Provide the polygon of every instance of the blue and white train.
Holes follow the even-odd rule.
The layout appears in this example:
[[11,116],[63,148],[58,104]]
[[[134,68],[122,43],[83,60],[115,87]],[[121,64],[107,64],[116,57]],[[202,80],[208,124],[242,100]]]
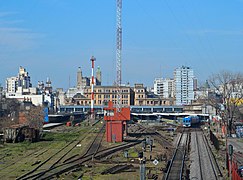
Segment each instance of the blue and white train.
[[184,127],[190,127],[195,124],[197,124],[201,121],[200,120],[198,116],[187,116],[183,118],[183,124],[182,122],[183,126]]

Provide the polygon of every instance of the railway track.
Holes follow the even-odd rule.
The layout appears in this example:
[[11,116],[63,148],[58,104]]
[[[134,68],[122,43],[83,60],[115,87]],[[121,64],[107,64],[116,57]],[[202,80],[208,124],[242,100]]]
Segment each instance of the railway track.
[[105,124],[103,124],[103,125],[99,132],[91,144],[86,152],[83,156],[94,155],[97,153],[101,145],[101,143],[105,133]]
[[[25,162],[29,162],[25,160],[27,159],[25,158],[31,159],[29,158],[33,159],[38,158],[38,157],[43,155],[44,153],[48,153],[51,149],[51,147],[48,147],[50,148],[44,150],[44,151],[41,149],[38,150],[30,153],[24,156],[19,158],[15,161],[10,164],[9,164],[4,167],[0,169],[0,175],[1,173],[0,177],[4,179],[7,175],[11,174],[17,170],[14,168],[12,168],[12,166],[16,166],[17,165],[21,162],[22,165],[24,161]],[[40,163],[41,162],[36,162],[31,165],[33,166]],[[10,170],[7,169],[10,168]],[[6,169],[8,170],[5,170]]]
[[[19,177],[16,179],[28,179],[32,178],[37,177],[37,178],[42,176],[44,171],[47,170],[49,170],[53,168],[62,162],[66,161],[63,159],[79,144],[85,139],[83,138],[80,141],[79,138],[81,137],[77,137],[72,141],[70,142],[60,149],[55,153],[50,156],[44,161],[36,166],[35,168]],[[84,137],[88,134],[92,133],[95,129],[97,127],[94,127],[81,136]],[[102,127],[101,130],[103,127],[102,125]],[[92,143],[93,145],[93,140]],[[50,162],[51,160],[51,164]],[[90,147],[89,148],[90,150]]]
[[[40,173],[30,176],[27,178],[25,179],[50,179],[53,177],[58,176],[63,173],[70,171],[74,171],[78,168],[84,163],[88,161],[92,160],[93,156],[94,155],[86,155],[88,156],[78,158],[66,163],[59,165],[56,166],[51,169],[46,170]],[[136,142],[133,142],[120,145],[110,148],[105,149],[97,152],[95,156],[94,156],[96,159],[100,159],[116,152],[136,145],[142,142],[140,141]]]
[[117,165],[112,167],[108,169],[107,169],[101,173],[102,175],[109,174],[114,174],[120,172],[124,170],[129,169],[135,166],[131,165],[130,163],[129,165],[125,164],[121,165]]
[[181,180],[183,177],[185,157],[187,152],[187,148],[189,140],[189,133],[186,133],[182,132],[180,137],[172,159],[166,175],[165,178],[165,180]]
[[54,167],[52,164],[52,167],[44,170],[40,172],[30,172],[32,173],[18,178],[19,179],[49,179],[56,176],[68,171],[72,171],[78,168],[84,163],[93,159],[93,158],[100,159],[118,151],[134,146],[140,143],[141,143],[141,141],[133,142],[128,143],[109,148],[101,150],[99,150],[100,144],[104,134],[104,126],[103,126],[85,153],[81,156],[74,158],[68,160],[61,164],[60,163],[55,165]]
[[202,131],[196,131],[191,133],[193,138],[192,143],[192,150],[194,150],[194,154],[193,157],[195,164],[191,164],[191,171],[190,175],[191,179],[194,178],[198,178],[196,179],[203,180],[212,179],[219,180],[222,175],[222,174],[217,163],[215,158],[214,157],[209,145]]
[[160,145],[166,149],[172,148],[173,146],[171,142],[167,140],[168,139],[157,131],[151,128],[145,127],[143,125],[137,124],[137,125],[140,129],[139,128],[139,132],[146,133],[147,133],[155,139]]
[[[24,160],[26,157],[35,156],[37,157],[42,154],[49,150],[49,149],[42,151],[42,149],[38,150],[37,152],[35,151],[34,151],[22,157],[17,159],[16,161],[12,162],[9,164],[8,164],[5,166],[1,168],[0,167],[0,172],[3,170],[8,168],[14,165],[18,162]],[[8,173],[11,173],[11,171],[8,171]],[[5,156],[2,158],[6,157],[8,156]],[[35,155],[38,154],[37,156]]]

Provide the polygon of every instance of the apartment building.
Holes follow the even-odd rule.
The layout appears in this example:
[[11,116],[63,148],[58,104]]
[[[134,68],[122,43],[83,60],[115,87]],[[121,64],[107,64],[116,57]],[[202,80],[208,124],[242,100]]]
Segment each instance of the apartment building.
[[172,98],[174,93],[174,80],[172,79],[156,78],[154,81],[154,94],[155,94],[163,98]]
[[194,99],[194,90],[193,92],[194,87],[193,80],[194,80],[194,76],[193,69],[190,69],[192,68],[185,66],[181,66],[183,67],[176,68],[174,72],[175,87],[175,91],[176,105],[186,105],[191,104],[191,103]]

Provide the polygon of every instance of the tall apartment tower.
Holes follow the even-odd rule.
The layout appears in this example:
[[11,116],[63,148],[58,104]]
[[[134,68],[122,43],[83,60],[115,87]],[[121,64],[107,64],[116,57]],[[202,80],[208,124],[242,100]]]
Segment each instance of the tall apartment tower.
[[101,85],[102,78],[101,80],[102,77],[101,70],[99,66],[97,67],[96,76],[96,85],[99,85],[97,86]]
[[172,98],[174,93],[174,80],[172,79],[166,79],[160,78],[156,78],[154,81],[154,94],[158,95],[164,98]]
[[22,87],[23,89],[27,89],[31,87],[32,87],[31,80],[30,82],[30,77],[28,73],[25,68],[24,69],[21,65],[19,68],[18,79],[18,87]]
[[184,105],[191,104],[192,100],[194,100],[194,94],[193,87],[194,89],[193,82],[194,76],[193,69],[190,69],[192,68],[185,66],[181,66],[183,67],[176,68],[174,72],[175,89],[176,105]]
[[16,77],[10,77],[6,79],[6,92],[9,93],[15,93],[17,91],[18,85],[18,78]]
[[77,73],[77,89],[81,89],[82,87],[82,78],[83,80],[82,76],[82,72],[81,67],[79,67]]
[[27,89],[31,87],[32,87],[31,80],[30,82],[30,77],[28,73],[25,68],[24,68],[21,66],[20,65],[18,75],[15,77],[11,77],[6,79],[6,92],[9,93],[17,93],[15,92],[19,89],[17,88]]

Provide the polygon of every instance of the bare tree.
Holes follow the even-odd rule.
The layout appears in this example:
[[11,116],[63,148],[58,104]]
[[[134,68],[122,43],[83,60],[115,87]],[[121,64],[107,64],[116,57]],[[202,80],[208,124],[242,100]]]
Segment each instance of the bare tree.
[[0,103],[1,103],[1,111],[2,111],[0,119],[0,130],[5,127],[7,127],[11,125],[16,124],[18,122],[18,118],[19,106],[20,105],[18,101],[15,99],[4,99],[6,98],[2,99]]
[[[212,75],[209,80],[210,83],[215,89],[216,94],[220,95],[222,99],[222,103],[219,105],[222,105],[222,108],[220,108],[221,113],[224,121],[227,125],[229,134],[231,135],[232,131],[233,119],[234,121],[236,111],[240,104],[242,100],[243,96],[243,74],[241,73],[232,73],[228,71],[222,71],[220,72]],[[211,99],[212,103],[214,100],[212,97]],[[217,106],[217,104],[214,105]]]
[[33,106],[27,111],[26,112],[26,119],[29,126],[29,127],[37,129],[42,129],[43,125],[44,117],[43,107],[39,106]]

